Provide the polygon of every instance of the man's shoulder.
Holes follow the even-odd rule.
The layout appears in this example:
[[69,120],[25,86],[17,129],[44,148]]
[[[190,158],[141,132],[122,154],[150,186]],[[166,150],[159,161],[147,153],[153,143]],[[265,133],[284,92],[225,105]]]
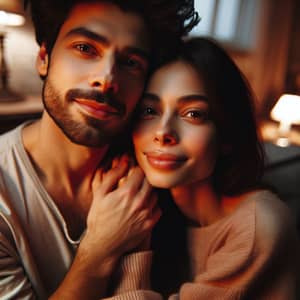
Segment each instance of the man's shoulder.
[[3,154],[8,151],[16,144],[20,141],[21,141],[20,136],[22,125],[19,126],[7,132],[0,135],[0,151],[1,155],[0,156],[0,161]]
[[24,159],[22,158],[23,152],[21,151],[23,146],[22,145],[22,140],[21,135],[22,125],[21,125],[4,134],[0,135],[0,190],[1,196],[3,193],[7,194],[14,186],[13,181],[17,181],[23,177],[21,176],[16,176],[16,174],[20,173],[20,167],[23,163]]

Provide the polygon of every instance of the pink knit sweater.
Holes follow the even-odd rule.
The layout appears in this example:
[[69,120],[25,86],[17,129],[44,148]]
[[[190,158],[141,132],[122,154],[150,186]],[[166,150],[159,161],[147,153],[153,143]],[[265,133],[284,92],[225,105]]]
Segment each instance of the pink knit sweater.
[[[218,299],[227,300],[240,299],[263,300],[289,300],[296,299],[295,291],[298,266],[297,258],[300,252],[298,237],[289,211],[285,205],[273,194],[267,191],[259,191],[252,194],[243,201],[233,213],[208,226],[199,228],[190,228],[188,232],[188,243],[190,259],[190,268],[192,281],[183,283],[177,295],[169,295],[169,300],[177,299],[186,300]],[[111,299],[142,299],[157,300],[163,298],[157,293],[150,290],[147,274],[141,272],[141,265],[134,271],[137,266],[132,268],[133,264],[129,263],[130,257],[121,276],[121,282],[114,295]],[[130,278],[137,278],[132,274],[139,274],[140,281],[134,287]],[[149,272],[149,262],[144,265]]]

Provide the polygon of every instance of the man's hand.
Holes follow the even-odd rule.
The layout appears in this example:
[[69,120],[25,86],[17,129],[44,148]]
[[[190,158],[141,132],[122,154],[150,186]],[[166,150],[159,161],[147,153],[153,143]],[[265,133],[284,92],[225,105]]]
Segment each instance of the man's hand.
[[[128,168],[128,158],[122,157],[120,161],[114,162],[112,167],[109,171],[105,173],[100,169],[95,176],[93,184],[93,200],[87,220],[87,231],[82,243],[84,243],[85,251],[89,251],[92,259],[96,258],[99,252],[108,254],[108,257],[113,260],[117,259],[123,254],[135,248],[150,235],[151,230],[158,220],[160,216],[160,211],[155,208],[157,200],[151,193],[152,189],[140,168],[135,166]],[[97,259],[93,262],[93,270],[97,272],[95,263]]]
[[50,299],[98,299],[104,296],[107,283],[111,275],[119,258],[125,253],[136,249],[141,250],[148,246],[152,228],[156,224],[160,217],[161,213],[156,204],[157,200],[151,193],[152,189],[140,168],[136,166],[129,166],[128,157],[124,156],[114,161],[111,169],[106,172],[100,169],[96,172],[92,185],[93,199],[87,219],[87,227],[86,232],[80,244],[71,268],[60,287]]

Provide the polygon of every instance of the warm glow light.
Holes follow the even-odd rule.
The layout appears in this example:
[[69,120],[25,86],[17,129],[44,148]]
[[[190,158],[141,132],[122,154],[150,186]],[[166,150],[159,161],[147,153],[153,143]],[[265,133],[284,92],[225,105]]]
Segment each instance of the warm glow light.
[[285,147],[289,145],[289,139],[288,137],[290,130],[292,124],[300,124],[300,96],[296,95],[289,94],[285,94],[280,97],[278,101],[275,105],[271,112],[271,118],[281,123],[280,124],[278,130],[279,137],[276,142],[277,145]]
[[271,112],[271,118],[277,121],[281,122],[283,121],[292,124],[300,124],[300,96],[296,95],[289,94],[285,94],[280,97],[278,101],[274,107]]
[[24,24],[25,20],[26,19],[22,16],[14,13],[9,13],[2,10],[0,10],[0,25],[11,26],[20,26]]

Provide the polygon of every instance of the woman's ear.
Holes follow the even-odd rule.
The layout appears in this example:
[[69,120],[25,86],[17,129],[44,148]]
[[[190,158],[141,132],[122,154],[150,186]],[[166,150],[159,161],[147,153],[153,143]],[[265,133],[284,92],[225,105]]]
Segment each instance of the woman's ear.
[[36,67],[41,77],[43,77],[47,76],[48,71],[49,57],[45,44],[43,43],[41,46],[39,51],[38,54],[36,62]]

